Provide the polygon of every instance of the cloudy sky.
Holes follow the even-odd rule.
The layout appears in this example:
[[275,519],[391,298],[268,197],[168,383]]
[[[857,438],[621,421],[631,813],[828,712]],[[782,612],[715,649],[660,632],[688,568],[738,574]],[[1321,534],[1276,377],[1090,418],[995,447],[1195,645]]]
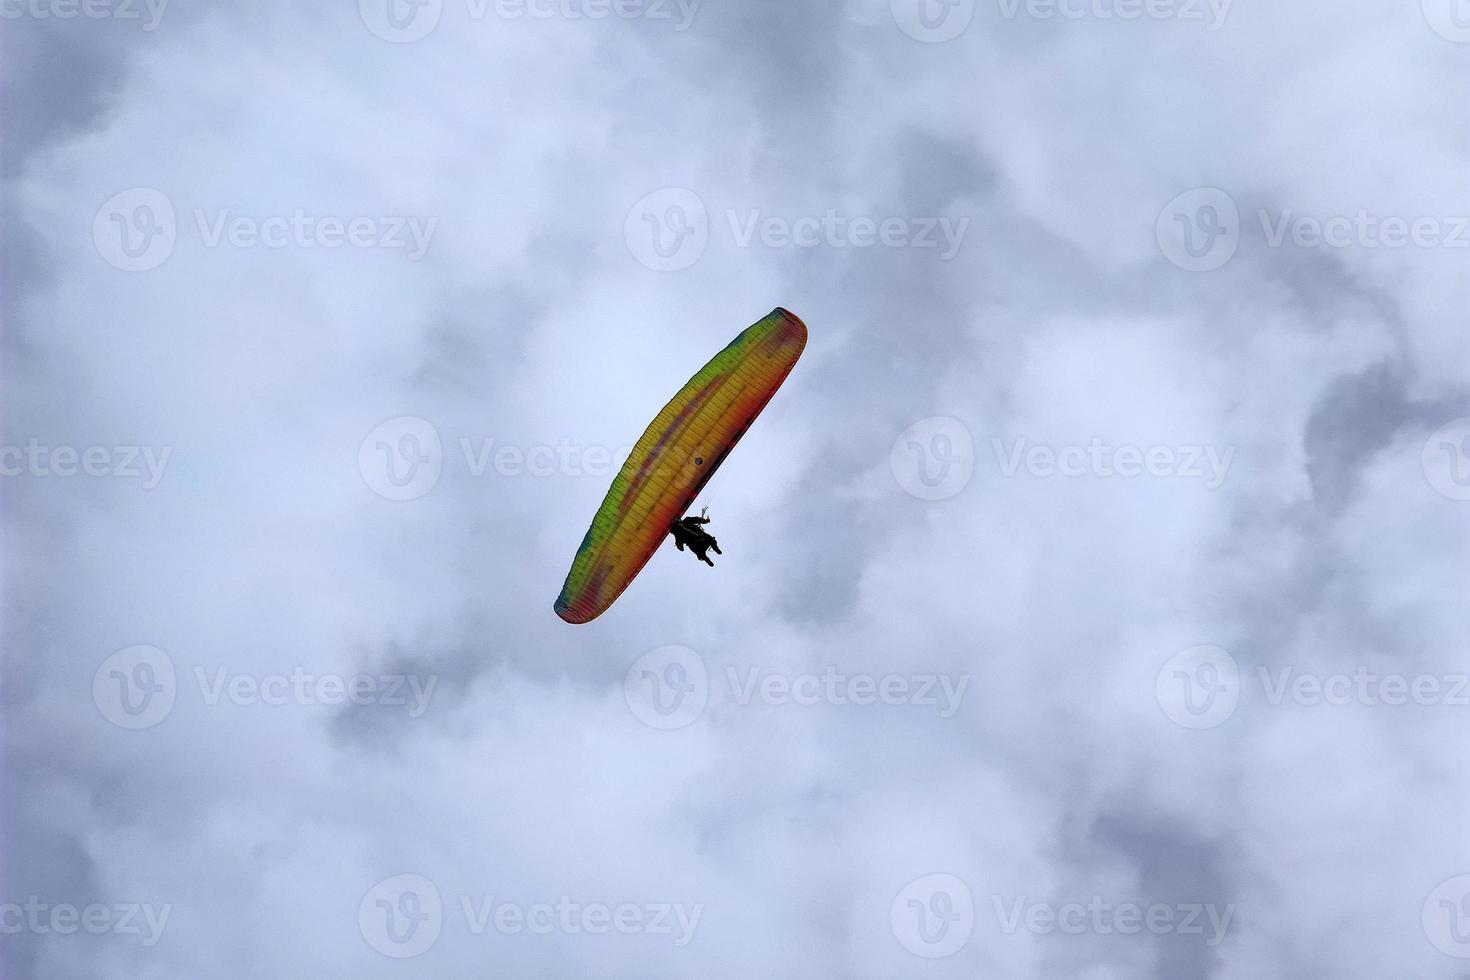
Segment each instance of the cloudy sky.
[[[9,979],[324,977],[1358,978],[1470,976],[1469,754],[1470,388],[1466,380],[1470,245],[1470,5],[1458,0],[365,0],[311,4],[120,0],[4,0],[3,31],[4,788],[0,958]],[[704,496],[724,552],[712,570],[666,547],[609,613],[583,628],[562,623],[550,607],[615,467],[659,408],[708,357],[777,305],[809,324],[807,353]]]

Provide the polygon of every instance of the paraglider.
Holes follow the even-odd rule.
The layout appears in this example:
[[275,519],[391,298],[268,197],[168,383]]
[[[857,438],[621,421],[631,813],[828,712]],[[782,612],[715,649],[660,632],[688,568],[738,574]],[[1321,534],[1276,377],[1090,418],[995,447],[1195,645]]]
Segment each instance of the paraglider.
[[804,349],[808,333],[801,319],[779,307],[740,334],[691,378],[647,427],[612,484],[581,543],[554,609],[563,620],[577,625],[591,621],[608,609],[647,563],[667,535],[673,534],[679,551],[689,547],[700,560],[713,567],[707,551],[721,554],[717,541],[704,528],[708,517],[680,519],[787,377]]
[[713,568],[714,563],[708,556],[708,551],[712,550],[717,554],[723,554],[716,539],[704,529],[703,525],[708,525],[707,508],[702,508],[700,516],[687,516],[675,522],[670,531],[674,538],[678,550],[684,551],[687,545],[699,560]]

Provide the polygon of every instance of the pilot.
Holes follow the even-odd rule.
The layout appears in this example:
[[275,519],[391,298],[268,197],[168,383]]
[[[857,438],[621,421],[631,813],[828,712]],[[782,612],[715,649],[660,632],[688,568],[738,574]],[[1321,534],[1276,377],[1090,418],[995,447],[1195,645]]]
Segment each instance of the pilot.
[[675,522],[671,528],[678,550],[683,551],[687,545],[697,558],[713,568],[715,563],[708,557],[708,551],[712,550],[717,554],[722,554],[716,539],[702,527],[710,522],[707,516],[707,508],[702,508],[700,516],[686,516]]

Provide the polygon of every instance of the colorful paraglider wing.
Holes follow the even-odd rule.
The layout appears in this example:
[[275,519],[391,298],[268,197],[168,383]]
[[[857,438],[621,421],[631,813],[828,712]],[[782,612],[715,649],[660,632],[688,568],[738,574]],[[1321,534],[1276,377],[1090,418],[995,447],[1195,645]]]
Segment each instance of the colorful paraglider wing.
[[641,437],[608,492],[578,550],[554,610],[564,621],[580,624],[592,620],[610,607],[657,550],[675,520],[682,516],[739,439],[763,409],[794,366],[805,345],[808,332],[799,317],[779,308],[747,329],[703,367],[663,409]]

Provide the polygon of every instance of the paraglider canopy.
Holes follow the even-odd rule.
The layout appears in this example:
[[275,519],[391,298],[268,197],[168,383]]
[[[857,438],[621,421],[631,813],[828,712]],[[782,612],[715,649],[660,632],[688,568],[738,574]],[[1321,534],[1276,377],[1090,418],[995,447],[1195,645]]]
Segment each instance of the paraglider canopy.
[[646,429],[615,479],[580,546],[554,608],[559,617],[574,625],[588,622],[605,612],[634,579],[786,378],[804,349],[808,333],[801,319],[779,307],[740,334],[691,378]]

